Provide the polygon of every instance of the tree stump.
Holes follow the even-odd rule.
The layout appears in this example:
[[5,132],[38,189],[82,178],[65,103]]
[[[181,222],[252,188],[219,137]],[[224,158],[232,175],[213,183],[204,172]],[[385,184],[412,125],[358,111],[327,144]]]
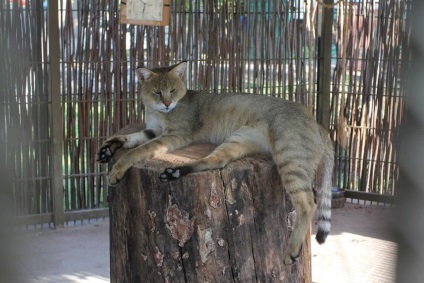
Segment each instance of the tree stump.
[[194,173],[169,183],[161,183],[158,176],[166,167],[205,156],[215,147],[211,145],[192,145],[186,148],[151,159],[132,167],[118,185],[110,189],[110,240],[111,282],[215,282],[219,283],[234,282],[311,282],[311,262],[310,237],[306,239],[298,262],[288,268],[282,263],[283,255],[295,215],[290,201],[282,187],[276,166],[269,157],[258,156],[245,158],[229,164],[223,169]]

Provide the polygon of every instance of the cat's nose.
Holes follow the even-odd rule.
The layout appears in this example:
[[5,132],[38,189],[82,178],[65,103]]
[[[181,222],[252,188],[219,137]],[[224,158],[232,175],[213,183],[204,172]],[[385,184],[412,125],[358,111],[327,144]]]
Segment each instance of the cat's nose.
[[171,101],[163,101],[163,103],[166,107],[170,107],[168,106],[173,102]]

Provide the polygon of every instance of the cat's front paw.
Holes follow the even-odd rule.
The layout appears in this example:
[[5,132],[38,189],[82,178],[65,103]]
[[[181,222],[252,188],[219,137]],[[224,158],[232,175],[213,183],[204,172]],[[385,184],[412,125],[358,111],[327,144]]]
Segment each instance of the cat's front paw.
[[127,140],[128,139],[124,136],[113,136],[106,140],[98,150],[97,153],[97,161],[101,163],[108,163],[117,150],[122,147]]
[[108,174],[107,179],[108,185],[110,186],[114,186],[122,179],[125,174],[126,170],[123,169],[119,164],[115,164],[112,168]]
[[162,182],[168,182],[177,179],[181,178],[183,176],[188,174],[193,171],[192,167],[188,166],[181,166],[183,167],[170,168],[166,168],[163,173],[161,173],[159,177]]
[[302,246],[303,245],[293,246],[289,245],[289,246],[285,253],[284,254],[284,264],[287,266],[291,265],[297,262],[297,261],[301,254]]
[[167,168],[166,168],[162,174],[161,173],[159,177],[162,183],[163,182],[168,182],[172,180],[177,179],[181,177],[179,169]]

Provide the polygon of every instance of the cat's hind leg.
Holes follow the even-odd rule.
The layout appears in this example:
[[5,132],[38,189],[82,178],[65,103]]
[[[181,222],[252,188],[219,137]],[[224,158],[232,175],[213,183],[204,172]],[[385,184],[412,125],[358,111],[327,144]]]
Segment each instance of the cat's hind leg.
[[268,141],[264,134],[255,128],[244,126],[237,130],[213,151],[207,156],[199,160],[175,167],[171,168],[166,168],[162,174],[160,174],[160,180],[163,182],[168,182],[182,177],[190,173],[214,169],[222,168],[229,162],[251,154],[269,151],[270,146]]
[[[295,221],[292,232],[285,251],[283,260],[285,265],[290,265],[296,262],[301,252],[302,246],[308,231],[316,207],[314,195],[312,188],[312,182],[314,174],[314,167],[313,162],[307,160],[300,157],[294,159],[286,158],[282,159],[278,153],[274,157],[281,176],[284,188],[289,195],[295,210]],[[290,152],[286,152],[285,156],[290,156]]]
[[300,190],[294,191],[292,190],[289,194],[294,207],[296,213],[294,226],[287,246],[284,255],[284,265],[290,265],[296,262],[301,252],[303,243],[306,237],[312,218],[315,208],[313,192],[312,190]]

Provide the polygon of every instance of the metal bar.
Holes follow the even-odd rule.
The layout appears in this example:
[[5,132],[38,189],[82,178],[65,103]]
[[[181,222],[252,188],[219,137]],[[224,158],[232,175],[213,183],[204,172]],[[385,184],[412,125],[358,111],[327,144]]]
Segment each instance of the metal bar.
[[[318,103],[317,112],[317,119],[325,128],[329,129],[330,119],[330,99],[331,81],[332,77],[331,72],[331,58],[332,36],[332,30],[334,10],[333,6],[326,7],[322,6],[321,22],[321,26],[318,47],[318,66],[317,79],[318,83],[317,90],[318,94],[317,105]],[[324,4],[333,4],[333,0],[323,0]]]
[[393,196],[377,194],[378,193],[370,193],[357,191],[349,190],[345,190],[344,193],[344,197],[349,198],[361,200],[373,201],[381,203],[388,203],[393,204],[397,203],[397,198]]
[[63,227],[64,221],[64,212],[62,164],[63,121],[60,91],[60,48],[59,41],[60,39],[58,17],[58,1],[49,1],[48,10],[49,45],[50,57],[50,97],[52,105],[51,106],[51,115],[53,146],[52,167],[53,181],[52,179],[53,189],[53,221],[55,229]]
[[75,211],[70,211],[65,213],[65,222],[72,221],[101,218],[109,217],[109,209],[107,208],[104,208],[100,209],[87,209]]
[[[83,220],[92,219],[104,218],[109,217],[109,208],[103,208],[101,209],[90,209],[74,211],[65,212],[63,215],[64,222]],[[17,227],[19,226],[48,224],[54,222],[54,217],[55,217],[53,213],[42,213],[44,214],[39,214],[19,216],[13,217],[13,225]]]

